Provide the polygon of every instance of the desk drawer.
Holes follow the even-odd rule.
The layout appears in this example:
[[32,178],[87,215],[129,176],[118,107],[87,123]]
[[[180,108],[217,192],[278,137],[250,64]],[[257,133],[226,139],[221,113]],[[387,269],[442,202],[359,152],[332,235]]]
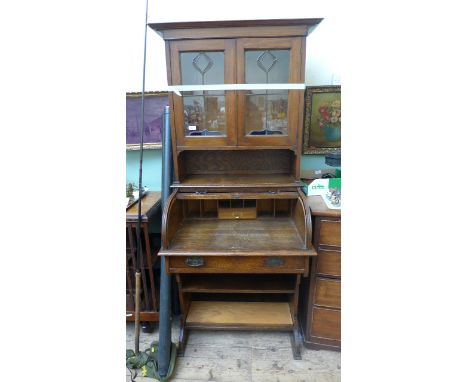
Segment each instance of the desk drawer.
[[257,212],[256,207],[250,208],[220,208],[222,207],[218,208],[218,218],[221,219],[255,219],[257,216]]
[[330,276],[341,276],[341,253],[340,251],[324,249],[319,247],[318,253],[316,273],[318,274]]
[[314,304],[319,305],[324,307],[335,308],[341,309],[341,282],[339,281],[317,278],[315,282],[315,299]]
[[326,309],[314,307],[312,313],[312,323],[310,333],[311,336],[316,337],[335,340],[341,340],[341,311],[339,310]]
[[341,245],[341,220],[320,219],[319,237],[318,244],[321,245],[335,246],[340,247]]
[[307,256],[168,256],[168,270],[172,273],[305,273],[307,269],[309,260]]

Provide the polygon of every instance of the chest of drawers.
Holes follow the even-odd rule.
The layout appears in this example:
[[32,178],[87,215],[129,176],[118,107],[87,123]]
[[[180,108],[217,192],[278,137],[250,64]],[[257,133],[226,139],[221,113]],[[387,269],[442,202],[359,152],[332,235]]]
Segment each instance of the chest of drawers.
[[300,301],[300,321],[305,347],[340,350],[341,346],[341,210],[329,210],[319,196],[309,196],[307,201],[312,213],[314,235],[313,242],[318,254],[311,264],[310,278],[302,285]]

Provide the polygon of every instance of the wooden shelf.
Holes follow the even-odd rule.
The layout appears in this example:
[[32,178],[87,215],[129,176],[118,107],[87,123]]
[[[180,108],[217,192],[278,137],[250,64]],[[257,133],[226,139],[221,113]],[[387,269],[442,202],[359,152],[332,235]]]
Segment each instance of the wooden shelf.
[[250,328],[255,329],[268,329],[293,328],[293,321],[291,317],[290,306],[288,302],[237,302],[215,301],[192,301],[189,310],[186,321],[186,326],[193,328],[223,328],[236,327],[246,329]]
[[201,187],[205,188],[208,187],[212,188],[221,187],[234,187],[238,188],[243,187],[255,188],[262,187],[301,187],[301,182],[294,179],[294,177],[288,174],[259,174],[243,175],[235,174],[231,175],[227,174],[216,175],[206,174],[201,174],[199,175],[188,175],[184,180],[172,186],[181,188],[188,187]]
[[295,293],[296,276],[268,275],[213,275],[193,276],[185,275],[182,282],[182,286],[181,290],[184,292],[203,293],[244,293],[267,294],[291,294]]

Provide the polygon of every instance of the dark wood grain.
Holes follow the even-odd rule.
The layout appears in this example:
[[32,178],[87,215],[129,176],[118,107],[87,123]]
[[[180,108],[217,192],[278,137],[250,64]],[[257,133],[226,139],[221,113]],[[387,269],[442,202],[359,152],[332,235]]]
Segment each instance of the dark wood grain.
[[330,246],[341,247],[341,219],[323,218],[318,219],[319,223],[317,229],[319,232],[319,237],[318,246]]
[[291,166],[295,158],[294,152],[290,150],[266,150],[248,151],[244,150],[240,151],[214,151],[210,150],[196,151],[185,151],[181,153],[180,158],[185,164],[185,172],[187,175],[208,174],[228,174],[232,175],[236,174],[240,175],[269,174],[287,174],[291,175]]
[[300,321],[304,337],[304,346],[318,349],[341,350],[341,284],[340,280],[341,272],[341,210],[329,210],[320,196],[307,198],[307,203],[312,210],[314,217],[314,244],[319,254],[312,262],[310,279],[301,289]]
[[338,310],[328,309],[315,307],[312,312],[313,316],[311,330],[310,334],[315,337],[323,338],[327,339],[340,340],[341,336],[341,312]]
[[302,251],[306,250],[306,245],[296,226],[291,218],[267,218],[244,221],[209,219],[185,219],[168,247],[172,250],[180,252],[186,251],[193,252],[201,251],[208,252],[216,252],[230,250],[235,252],[246,251],[292,251]]
[[[231,28],[235,27],[245,29],[245,27],[270,26],[274,27],[287,26],[298,26],[306,25],[311,27],[320,23],[324,18],[302,18],[290,19],[267,19],[245,20],[227,20],[205,21],[188,21],[178,22],[152,23],[148,24],[152,29],[161,31],[171,29],[187,29],[191,30],[200,28],[201,29],[208,29],[207,31],[212,36],[216,36],[218,32],[209,30],[209,28]],[[277,31],[279,29],[274,29],[274,35],[277,36],[282,33]],[[255,36],[257,33],[253,33]]]
[[[154,192],[150,191],[141,199],[141,209],[142,221],[147,222],[157,210],[160,205],[161,199],[161,192]],[[132,206],[126,210],[126,222],[138,222],[138,202]]]
[[[223,273],[248,274],[252,273],[279,274],[285,274],[304,273],[306,268],[309,264],[308,257],[303,254],[294,255],[278,255],[272,254],[271,256],[250,254],[243,256],[238,256],[233,253],[217,256],[200,255],[192,252],[189,256],[181,254],[179,255],[174,255],[169,252],[163,252],[169,255],[169,271],[172,273],[188,273],[201,274],[206,273],[210,274]],[[194,256],[199,256],[203,258],[203,266],[197,267],[192,267],[187,264],[187,259]],[[271,267],[267,266],[269,258],[278,258],[282,260],[282,264],[277,266]]]
[[315,278],[315,289],[314,304],[318,306],[332,308],[341,309],[341,282],[338,280],[332,280],[324,278]]
[[287,187],[299,187],[301,183],[296,180],[289,174],[254,174],[246,175],[225,174],[221,175],[203,174],[198,174],[196,175],[187,175],[186,178],[177,185],[178,188],[192,187],[209,188],[225,187],[246,188],[263,188],[267,186],[272,187],[272,189]]
[[323,248],[319,248],[317,252],[318,252],[316,273],[321,275],[330,276],[334,276],[338,277],[341,276],[341,252],[338,250],[332,250]]

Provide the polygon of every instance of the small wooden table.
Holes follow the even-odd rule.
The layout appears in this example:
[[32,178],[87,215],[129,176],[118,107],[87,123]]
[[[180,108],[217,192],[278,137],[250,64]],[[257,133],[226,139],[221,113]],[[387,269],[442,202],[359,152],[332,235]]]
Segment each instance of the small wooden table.
[[[149,192],[141,199],[141,209],[142,221],[141,225],[142,245],[142,256],[140,265],[142,272],[141,312],[140,317],[140,321],[159,322],[159,277],[156,281],[155,273],[153,269],[158,259],[157,254],[160,248],[155,248],[151,245],[148,226],[154,219],[160,207],[161,201],[161,193],[157,192]],[[127,292],[126,305],[127,321],[135,321],[134,313],[135,307],[134,296],[135,272],[137,245],[138,203],[136,203],[126,210],[126,276]]]

